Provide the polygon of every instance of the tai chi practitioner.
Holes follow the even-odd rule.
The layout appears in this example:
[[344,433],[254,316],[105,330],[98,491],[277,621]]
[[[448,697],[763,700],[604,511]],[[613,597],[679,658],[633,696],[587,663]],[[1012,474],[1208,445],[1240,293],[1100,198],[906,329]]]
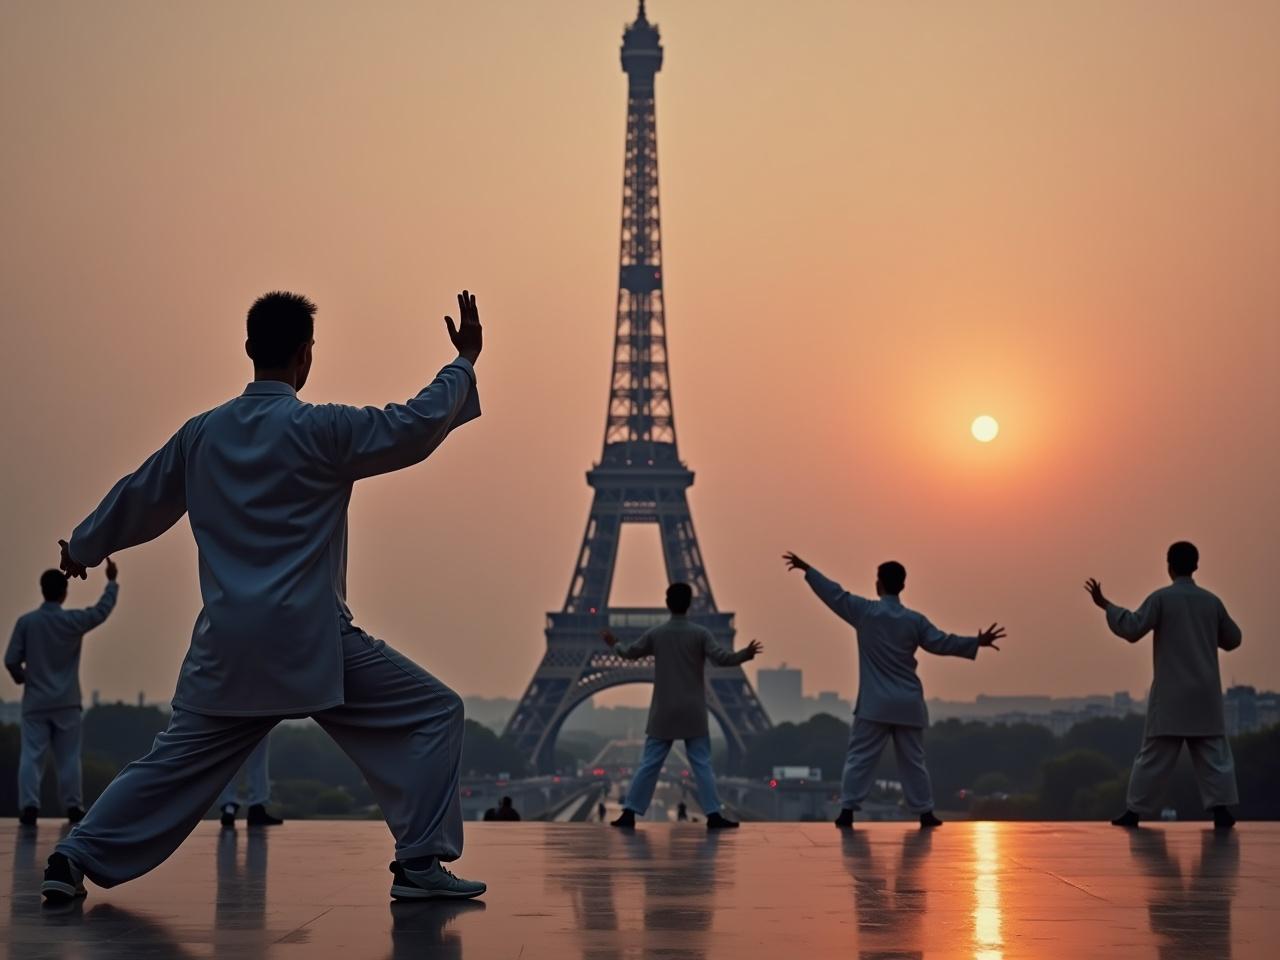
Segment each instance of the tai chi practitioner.
[[826,606],[855,628],[859,655],[859,687],[842,779],[841,811],[834,824],[841,828],[852,827],[854,814],[871,791],[876,764],[887,742],[893,741],[907,810],[919,815],[921,827],[937,827],[942,822],[936,817],[930,777],[925,764],[923,733],[929,722],[915,654],[920,648],[930,653],[975,659],[981,646],[999,650],[994,643],[1006,634],[996,623],[972,637],[943,633],[921,614],[902,605],[899,596],[905,584],[906,569],[894,560],[878,565],[876,587],[878,601],[852,595],[793,553],[783,555],[789,569],[804,571],[806,581]]
[[1233,755],[1226,735],[1218,650],[1235,650],[1242,642],[1242,632],[1217,596],[1197,585],[1191,577],[1198,567],[1199,552],[1193,544],[1180,540],[1167,550],[1167,568],[1172,584],[1151,594],[1135,612],[1107,601],[1097,580],[1089,579],[1085,585],[1095,604],[1106,611],[1107,624],[1114,634],[1134,644],[1153,631],[1154,676],[1148,699],[1144,741],[1135,759],[1128,788],[1126,812],[1111,822],[1117,826],[1136,827],[1141,817],[1159,814],[1163,792],[1185,742],[1191,757],[1204,809],[1212,811],[1215,827],[1229,829],[1236,823],[1228,808],[1239,803]]
[[23,825],[34,825],[39,815],[41,784],[46,754],[52,750],[57,781],[68,820],[77,824],[83,817],[81,750],[82,695],[78,677],[83,635],[103,623],[113,610],[118,596],[117,567],[108,558],[106,570],[107,584],[101,597],[92,608],[64,610],[69,580],[61,571],[48,570],[39,578],[44,604],[17,620],[3,661],[15,683],[23,686],[20,754],[18,776],[20,820]]
[[652,655],[655,662],[655,677],[642,760],[633,775],[621,815],[611,825],[626,828],[634,827],[636,814],[643,816],[648,808],[663,766],[675,739],[684,740],[700,803],[707,817],[707,829],[734,828],[739,824],[722,816],[712,767],[705,684],[705,663],[709,660],[720,666],[735,666],[754,658],[764,647],[754,639],[742,650],[732,651],[719,644],[708,629],[689,620],[686,615],[693,599],[690,585],[676,582],[667,589],[666,604],[672,616],[668,621],[645,632],[633,642],[623,643],[607,629],[602,638],[622,658],[632,660]]
[[271,826],[283,824],[283,820],[269,813],[265,805],[270,801],[271,791],[268,756],[269,737],[264,737],[255,748],[236,775],[228,782],[217,801],[220,812],[221,826],[229,828],[234,827],[236,815],[240,807],[239,784],[242,777],[246,780],[247,793],[246,802],[248,806],[246,820],[248,826]]
[[299,295],[275,292],[259,299],[249,312],[247,349],[256,377],[243,394],[190,420],[134,473],[122,478],[62,547],[63,571],[81,577],[108,554],[154,539],[187,514],[198,551],[202,606],[178,681],[171,719],[147,756],[127,766],[50,858],[42,891],[52,899],[83,895],[82,875],[107,888],[136,877],[162,863],[192,830],[251,752],[281,718],[311,715],[362,770],[397,841],[391,895],[402,898],[469,897],[483,893],[485,885],[456,878],[441,865],[461,856],[463,819],[458,791],[464,708],[458,695],[407,658],[358,628],[345,601],[348,506],[355,480],[412,466],[426,458],[454,428],[480,415],[473,365],[481,351],[482,332],[473,296],[461,294],[461,327],[445,319],[458,356],[411,400],[382,408],[308,404],[297,399],[312,366],[314,304]]

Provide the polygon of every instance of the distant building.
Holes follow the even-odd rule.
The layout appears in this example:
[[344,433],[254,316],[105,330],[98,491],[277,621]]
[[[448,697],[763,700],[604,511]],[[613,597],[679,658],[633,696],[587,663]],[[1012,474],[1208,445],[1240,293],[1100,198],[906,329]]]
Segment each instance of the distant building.
[[783,663],[779,668],[760,668],[757,672],[757,690],[759,697],[771,719],[776,723],[785,722],[798,722],[806,719],[801,670],[792,668]]
[[7,724],[20,724],[21,720],[21,700],[17,701],[0,701],[0,723]]
[[819,713],[823,713],[843,718],[852,712],[852,702],[841,697],[834,691],[820,691],[816,698],[809,699],[813,706],[810,716]]
[[1228,735],[1238,735],[1266,729],[1280,724],[1280,693],[1273,691],[1257,691],[1253,686],[1235,685],[1226,690],[1224,696],[1224,710],[1226,727]]

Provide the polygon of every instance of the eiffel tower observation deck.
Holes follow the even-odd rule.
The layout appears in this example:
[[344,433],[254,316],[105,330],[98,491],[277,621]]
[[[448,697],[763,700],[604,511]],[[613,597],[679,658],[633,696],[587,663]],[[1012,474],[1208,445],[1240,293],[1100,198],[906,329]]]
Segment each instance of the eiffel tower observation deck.
[[[655,79],[664,61],[659,29],[648,20],[643,0],[635,21],[625,28],[620,61],[628,79],[627,114],[615,337],[602,456],[586,477],[595,494],[563,609],[547,615],[547,651],[505,732],[542,773],[554,771],[554,743],[567,715],[591,696],[609,687],[653,680],[652,660],[626,661],[614,655],[599,638],[606,626],[626,641],[668,617],[662,608],[612,608],[608,605],[622,527],[629,522],[658,525],[668,582],[686,581],[694,589],[690,618],[710,629],[722,645],[733,647],[733,614],[717,609],[686,498],[695,476],[679,457],[668,363],[667,322],[665,313],[656,124]],[[736,767],[751,737],[771,726],[741,667],[721,668],[708,666],[708,706],[727,738],[730,770]],[[660,598],[667,584],[654,583],[653,595]]]

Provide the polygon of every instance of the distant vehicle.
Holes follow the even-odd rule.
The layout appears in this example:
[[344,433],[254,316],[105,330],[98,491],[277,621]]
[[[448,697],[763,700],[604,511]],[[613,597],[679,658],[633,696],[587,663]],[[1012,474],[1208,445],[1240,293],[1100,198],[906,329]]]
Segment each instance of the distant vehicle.
[[805,766],[774,766],[772,773],[772,779],[777,781],[798,780],[822,780],[822,769]]

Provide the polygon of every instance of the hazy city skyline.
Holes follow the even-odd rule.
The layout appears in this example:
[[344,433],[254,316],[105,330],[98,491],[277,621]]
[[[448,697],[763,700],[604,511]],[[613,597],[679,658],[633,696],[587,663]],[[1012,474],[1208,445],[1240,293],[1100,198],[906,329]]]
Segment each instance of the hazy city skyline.
[[[787,662],[847,698],[858,682],[852,635],[784,572],[778,555],[791,548],[854,591],[871,592],[875,562],[894,556],[909,568],[906,600],[946,629],[969,633],[998,618],[1012,634],[1003,652],[972,666],[922,664],[926,695],[1145,693],[1151,650],[1112,638],[1079,583],[1097,575],[1115,600],[1133,605],[1164,581],[1163,548],[1183,536],[1201,545],[1204,585],[1220,593],[1245,632],[1244,647],[1222,660],[1222,681],[1280,687],[1271,581],[1280,408],[1280,62],[1273,56],[1280,6],[1254,1],[1222,9],[1185,3],[971,4],[962,7],[657,2],[649,4],[667,51],[656,89],[671,360],[682,454],[698,475],[690,501],[719,606],[737,613],[738,641],[765,640],[764,668]],[[386,4],[371,12],[339,4],[10,4],[0,15],[4,322],[5,572],[0,605],[10,621],[38,604],[37,575],[57,562],[56,541],[188,417],[238,392],[250,372],[242,351],[244,310],[265,289],[294,287],[318,301],[316,363],[306,400],[378,403],[406,398],[451,356],[440,319],[461,285],[476,291],[490,340],[478,370],[487,415],[423,468],[361,484],[352,503],[350,598],[358,619],[465,694],[518,697],[544,650],[544,612],[560,608],[591,496],[582,475],[600,453],[613,321],[626,81],[616,59],[627,3]],[[168,698],[199,606],[193,546],[184,523],[156,543],[122,555],[120,608],[85,644],[83,686],[111,699]],[[663,587],[655,530],[624,538],[614,602],[654,605]],[[1002,425],[992,444],[976,444],[967,427],[981,413]],[[104,580],[96,570],[68,602],[92,604]],[[481,59],[456,37],[484,36]],[[612,699],[647,699],[641,686]]]

